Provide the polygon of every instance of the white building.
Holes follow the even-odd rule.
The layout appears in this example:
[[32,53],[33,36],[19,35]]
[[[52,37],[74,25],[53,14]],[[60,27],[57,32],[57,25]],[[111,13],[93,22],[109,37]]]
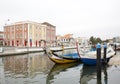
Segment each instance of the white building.
[[117,43],[120,43],[120,36],[117,36],[113,38],[113,41]]
[[82,48],[84,45],[84,47],[87,46],[85,47],[89,46],[89,40],[85,37],[77,37],[76,40]]
[[66,34],[63,36],[58,35],[57,38],[57,45],[61,45],[60,46],[62,45],[67,46],[74,46],[75,44],[75,39],[73,38],[73,34]]

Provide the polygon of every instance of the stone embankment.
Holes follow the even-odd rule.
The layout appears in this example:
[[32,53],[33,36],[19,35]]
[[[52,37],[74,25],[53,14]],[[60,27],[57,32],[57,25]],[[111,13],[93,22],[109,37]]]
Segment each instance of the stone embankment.
[[120,53],[118,53],[112,57],[108,63],[110,65],[120,65]]
[[[0,56],[5,56],[18,55],[30,53],[39,52],[44,52],[44,49],[46,48],[38,47],[4,47],[2,52],[0,52]],[[50,47],[51,50],[58,50],[58,51],[63,49],[62,47]],[[75,49],[77,47],[74,46],[70,46],[72,47],[64,47],[64,49]]]
[[3,50],[4,51],[0,53],[0,56],[5,56],[18,55],[25,54],[33,52],[43,52],[43,48],[34,48],[20,47],[4,47]]

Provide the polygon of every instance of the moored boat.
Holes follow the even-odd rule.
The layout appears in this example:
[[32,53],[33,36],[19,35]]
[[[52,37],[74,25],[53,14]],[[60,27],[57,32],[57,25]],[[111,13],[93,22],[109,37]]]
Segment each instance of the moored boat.
[[[76,62],[80,61],[80,57],[78,56],[79,57],[75,57],[70,54],[66,55],[68,54],[63,55],[59,55],[55,53],[51,50],[48,51],[47,49],[47,54],[50,60],[51,60],[56,63],[61,64],[69,63]],[[72,56],[69,56],[70,55]]]
[[[87,65],[96,65],[97,63],[97,53],[96,55],[97,51],[91,51],[83,53],[84,52],[80,53],[81,52],[77,43],[77,50],[78,54],[80,57],[82,62]],[[105,62],[103,51],[101,51],[101,59],[100,60],[101,64],[102,64],[109,61],[110,58],[115,55],[115,51],[111,48],[113,47],[108,47],[107,49],[106,56],[106,60]]]

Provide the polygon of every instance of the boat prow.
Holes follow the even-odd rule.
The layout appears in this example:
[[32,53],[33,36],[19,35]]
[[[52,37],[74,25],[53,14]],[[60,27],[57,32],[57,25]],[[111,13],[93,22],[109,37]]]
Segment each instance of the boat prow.
[[56,63],[61,64],[69,63],[76,62],[80,60],[80,58],[72,58],[68,56],[62,56],[55,54],[52,50],[48,50],[50,51],[47,51],[47,56],[48,54],[49,59]]

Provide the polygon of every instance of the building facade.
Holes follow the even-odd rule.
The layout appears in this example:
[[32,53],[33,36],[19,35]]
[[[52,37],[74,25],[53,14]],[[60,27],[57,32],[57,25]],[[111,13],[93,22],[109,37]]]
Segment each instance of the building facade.
[[0,31],[0,46],[3,46],[4,40],[4,32]]
[[42,23],[42,28],[43,32],[42,30],[43,35],[42,33],[42,39],[46,41],[46,45],[49,46],[55,46],[56,44],[56,27],[52,25],[47,22],[43,22],[45,23]]
[[79,37],[75,38],[77,42],[78,42],[80,47],[88,47],[90,43],[89,44],[89,40],[85,37]]
[[120,36],[117,36],[113,38],[113,42],[116,43],[114,42],[119,43],[120,43]]
[[67,46],[75,46],[75,39],[73,38],[73,34],[66,34],[63,36],[58,35],[56,38],[57,38],[57,45],[60,46],[62,45]]
[[[5,46],[13,46],[26,47],[24,46],[33,47],[42,47],[46,46],[46,44],[47,38],[49,39],[50,38],[54,38],[56,36],[50,37],[45,37],[47,36],[47,32],[46,34],[47,31],[48,33],[47,26],[42,24],[43,23],[39,23],[30,21],[23,21],[21,22],[17,22],[10,25],[8,25],[4,26],[4,36]],[[55,31],[53,32],[51,30],[51,34],[52,33],[56,32],[56,31],[55,26],[54,29]],[[54,39],[51,39],[52,40]]]

